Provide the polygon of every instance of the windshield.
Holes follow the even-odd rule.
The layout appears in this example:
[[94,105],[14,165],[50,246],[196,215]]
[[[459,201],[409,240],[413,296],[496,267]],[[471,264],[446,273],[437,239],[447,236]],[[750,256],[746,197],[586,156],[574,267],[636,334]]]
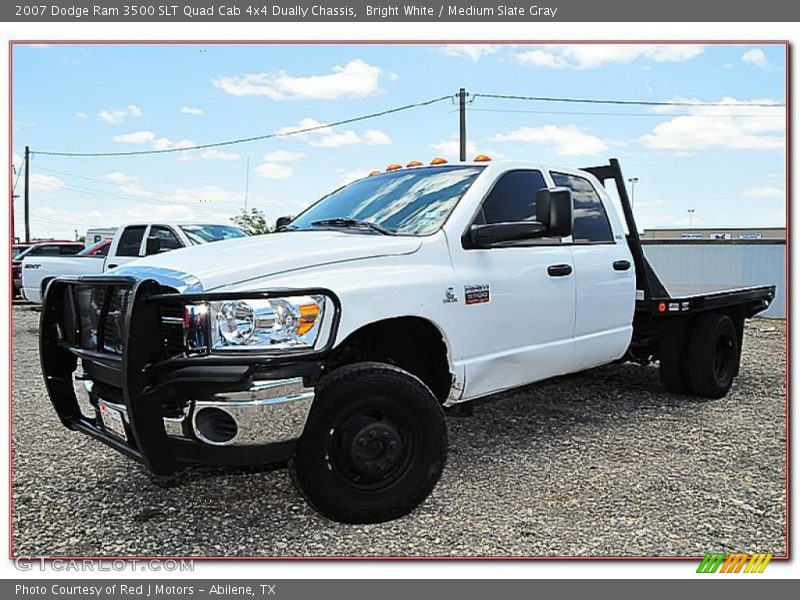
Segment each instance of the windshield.
[[245,232],[237,227],[224,225],[212,225],[198,224],[196,225],[184,225],[180,227],[194,246],[195,245],[235,238],[247,237]]
[[359,228],[360,231],[383,232],[418,236],[431,234],[440,228],[456,204],[480,173],[483,167],[469,166],[436,166],[393,171],[362,179],[346,186],[325,197],[296,218],[286,228],[292,230],[319,227],[339,227],[346,228],[359,222],[379,226],[376,228]]

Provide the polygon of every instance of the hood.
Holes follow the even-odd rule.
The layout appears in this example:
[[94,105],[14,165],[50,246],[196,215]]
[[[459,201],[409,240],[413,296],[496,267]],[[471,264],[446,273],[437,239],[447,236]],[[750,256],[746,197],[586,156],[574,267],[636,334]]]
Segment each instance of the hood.
[[422,244],[419,238],[404,236],[386,236],[368,233],[350,233],[323,230],[319,231],[292,231],[217,242],[190,247],[140,259],[109,271],[109,274],[130,275],[140,278],[151,277],[163,284],[175,287],[181,291],[211,291],[217,288],[302,269],[357,260],[414,253]]

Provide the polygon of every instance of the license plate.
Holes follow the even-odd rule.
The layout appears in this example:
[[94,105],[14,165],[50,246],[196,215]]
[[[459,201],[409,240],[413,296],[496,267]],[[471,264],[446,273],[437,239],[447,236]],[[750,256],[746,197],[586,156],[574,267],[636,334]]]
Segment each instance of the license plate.
[[121,412],[109,406],[104,401],[99,401],[98,404],[102,421],[104,426],[107,431],[127,441],[127,438],[124,425],[124,420]]

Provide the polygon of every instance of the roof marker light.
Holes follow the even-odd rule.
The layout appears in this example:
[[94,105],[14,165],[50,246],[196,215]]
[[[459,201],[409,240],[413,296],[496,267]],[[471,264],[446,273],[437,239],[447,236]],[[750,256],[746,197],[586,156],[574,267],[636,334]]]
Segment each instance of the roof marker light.
[[483,154],[479,154],[472,160],[475,162],[487,162],[491,161],[491,158],[487,155]]
[[379,174],[382,172],[379,170],[374,170],[370,172],[368,176],[374,176]]
[[445,164],[448,162],[445,158],[439,157],[437,157],[432,160],[430,164],[433,165],[438,165]]
[[386,171],[394,171],[399,170],[403,168],[402,165],[398,164],[390,164],[386,169]]
[[420,161],[414,160],[405,165],[409,168],[414,167],[423,166],[423,163]]

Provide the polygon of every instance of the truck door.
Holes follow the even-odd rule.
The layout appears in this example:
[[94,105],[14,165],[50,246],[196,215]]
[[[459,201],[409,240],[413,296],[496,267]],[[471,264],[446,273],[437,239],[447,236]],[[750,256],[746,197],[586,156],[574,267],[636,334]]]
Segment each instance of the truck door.
[[114,242],[112,242],[112,248],[106,261],[106,269],[111,269],[136,259],[143,255],[143,242],[147,225],[132,225],[124,228]]
[[608,198],[604,192],[600,192],[588,178],[574,174],[550,172],[555,185],[569,188],[573,191],[574,213],[572,248],[575,272],[576,298],[575,339],[575,368],[582,369],[606,363],[621,357],[628,347],[632,333],[632,323],[635,306],[635,273],[631,256],[619,220],[607,212]]
[[[464,329],[459,333],[466,378],[465,398],[472,398],[572,371],[575,309],[575,280],[571,248],[559,238],[541,238],[503,244],[489,249],[465,249],[462,240],[450,240],[452,260],[461,288],[454,292]],[[507,172],[499,177],[483,201],[473,220],[473,224],[534,220],[536,193],[547,185],[541,171],[522,169]]]

